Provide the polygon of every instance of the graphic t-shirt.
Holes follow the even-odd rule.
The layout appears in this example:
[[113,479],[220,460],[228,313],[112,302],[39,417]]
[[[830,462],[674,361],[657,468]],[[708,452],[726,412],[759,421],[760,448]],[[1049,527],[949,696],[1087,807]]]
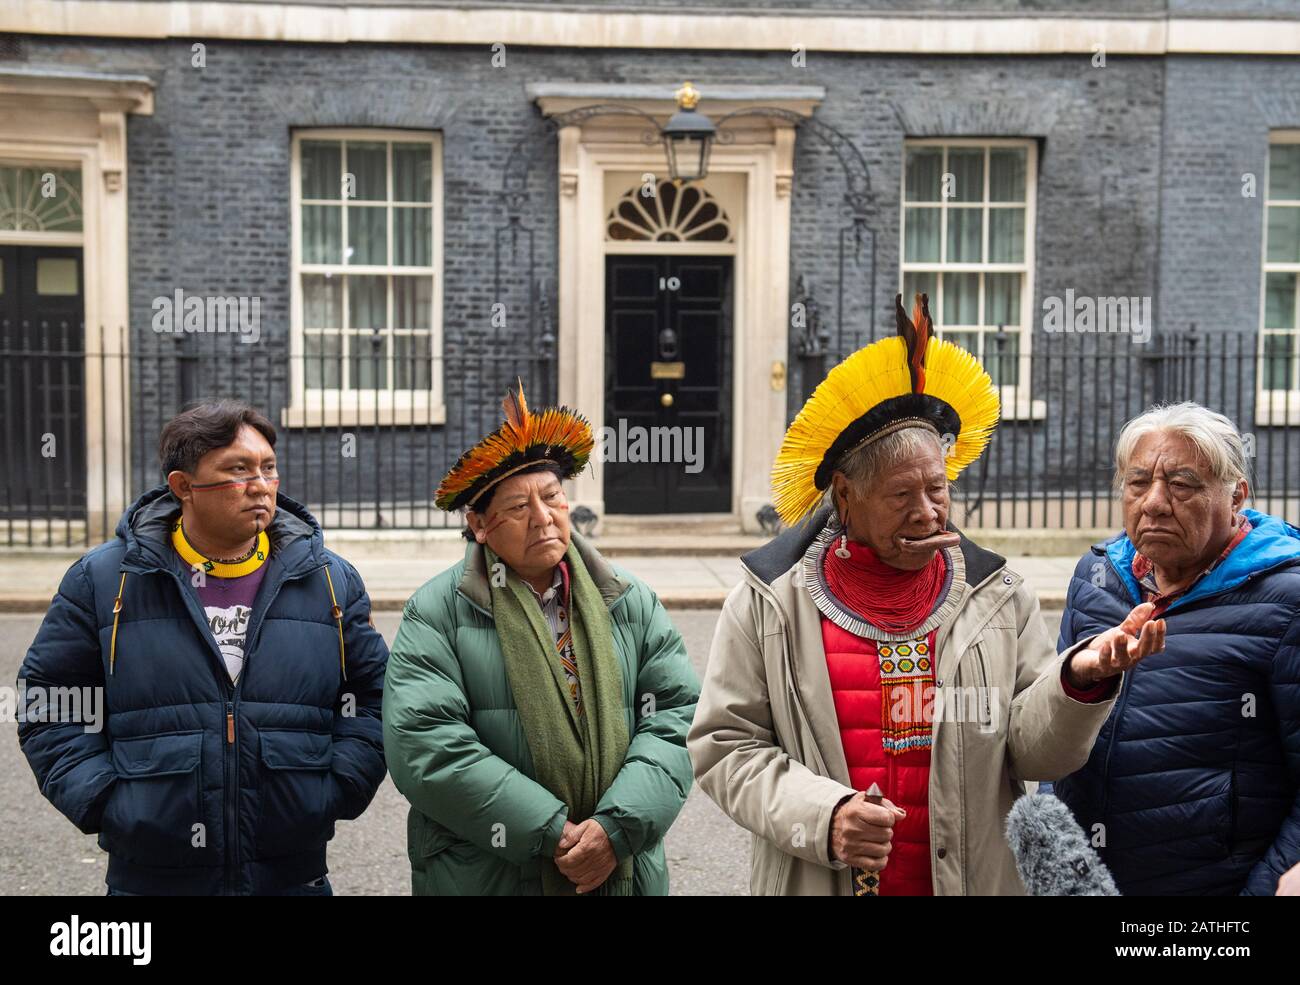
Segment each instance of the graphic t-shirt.
[[234,578],[223,578],[207,574],[203,584],[195,588],[213,636],[219,646],[232,682],[236,681],[244,664],[246,635],[255,599],[267,567],[262,565],[247,575]]

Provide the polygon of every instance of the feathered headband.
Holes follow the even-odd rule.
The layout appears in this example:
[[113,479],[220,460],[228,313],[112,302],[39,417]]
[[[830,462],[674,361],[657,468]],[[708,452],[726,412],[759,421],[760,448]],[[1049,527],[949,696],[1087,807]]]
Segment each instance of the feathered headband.
[[906,316],[901,294],[896,296],[897,336],[872,343],[855,352],[832,369],[805,404],[786,433],[771,473],[775,509],[788,526],[800,522],[814,511],[838,465],[848,453],[903,427],[924,426],[952,439],[945,442],[947,476],[950,481],[982,454],[1001,415],[998,391],[978,361],[964,349],[934,336],[926,295],[917,293],[911,320]]
[[577,475],[585,466],[595,443],[589,421],[565,407],[545,408],[536,413],[529,411],[520,380],[517,394],[508,392],[502,404],[505,419],[501,426],[460,456],[440,483],[435,495],[435,505],[442,510],[451,511],[474,504],[486,491],[508,477],[532,465],[549,464],[557,466],[566,479]]

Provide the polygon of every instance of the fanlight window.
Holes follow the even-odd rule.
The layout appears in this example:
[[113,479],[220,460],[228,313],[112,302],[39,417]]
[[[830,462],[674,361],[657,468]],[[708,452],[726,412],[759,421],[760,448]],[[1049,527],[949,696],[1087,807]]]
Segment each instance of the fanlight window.
[[0,165],[0,230],[27,232],[82,232],[81,171],[76,168]]
[[674,242],[700,241],[707,242],[732,242],[732,235],[729,218],[714,199],[706,192],[693,185],[678,186],[668,179],[653,186],[653,194],[644,194],[648,189],[643,185],[638,185],[623,195],[609,214],[607,222],[607,235],[610,240],[631,241]]

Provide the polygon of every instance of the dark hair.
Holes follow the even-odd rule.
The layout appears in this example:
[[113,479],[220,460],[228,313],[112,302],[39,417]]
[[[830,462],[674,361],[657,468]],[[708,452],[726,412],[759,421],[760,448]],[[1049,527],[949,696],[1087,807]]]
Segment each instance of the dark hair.
[[207,453],[233,443],[243,426],[252,427],[266,438],[273,449],[277,438],[274,426],[263,414],[246,403],[230,399],[213,401],[205,401],[191,406],[169,420],[163,427],[159,441],[159,457],[164,478],[173,471],[192,472]]
[[[546,472],[554,475],[557,480],[563,481],[564,477],[563,471],[556,465],[548,463],[537,463],[521,470],[510,477]],[[490,487],[475,503],[472,507],[466,507],[466,512],[485,513],[500,485],[499,483]],[[467,525],[462,530],[462,536],[468,540],[474,540],[473,532]]]

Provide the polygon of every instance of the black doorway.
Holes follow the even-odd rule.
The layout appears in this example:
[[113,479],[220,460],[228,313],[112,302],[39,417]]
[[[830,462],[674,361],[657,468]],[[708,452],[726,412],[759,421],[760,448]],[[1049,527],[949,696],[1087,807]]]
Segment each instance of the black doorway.
[[728,256],[652,256],[618,255],[606,259],[606,378],[604,495],[608,514],[727,513],[732,511],[731,400],[733,258]]
[[75,519],[85,516],[86,492],[84,305],[84,274],[80,247],[0,246],[0,412],[4,421],[0,436],[0,454],[4,455],[5,477],[0,483],[0,514],[9,519],[40,517]]

